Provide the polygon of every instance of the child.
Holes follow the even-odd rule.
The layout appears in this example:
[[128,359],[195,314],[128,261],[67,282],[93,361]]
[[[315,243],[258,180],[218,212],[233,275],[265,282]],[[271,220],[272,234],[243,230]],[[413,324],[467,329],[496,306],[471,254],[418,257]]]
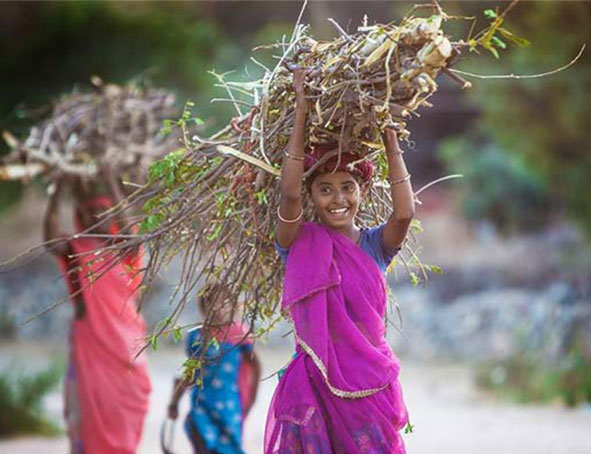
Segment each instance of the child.
[[[218,284],[208,284],[198,302],[199,308],[204,317],[210,315],[214,327],[205,332],[201,329],[190,330],[186,345],[188,358],[200,358],[204,346],[208,346],[204,359],[205,364],[199,373],[202,378],[202,385],[196,385],[193,379],[176,379],[167,415],[172,419],[178,418],[178,403],[187,387],[193,386],[191,394],[191,409],[185,421],[185,429],[197,454],[242,454],[242,435],[243,423],[255,400],[260,376],[260,364],[252,349],[252,343],[242,325],[232,321],[232,315],[225,311],[223,303],[228,293]],[[213,338],[217,342],[210,342]]]
[[[400,363],[385,340],[386,281],[383,273],[405,240],[414,212],[414,196],[395,132],[387,129],[384,134],[394,210],[386,223],[370,229],[357,228],[355,219],[361,200],[368,189],[373,172],[372,164],[348,153],[318,162],[325,155],[339,149],[339,144],[318,147],[304,154],[307,103],[304,93],[304,71],[296,68],[293,79],[297,105],[294,126],[281,171],[281,198],[277,214],[279,221],[276,230],[276,249],[286,263],[282,308],[293,326],[297,345],[296,356],[288,367],[277,388],[268,415],[265,438],[265,454],[313,453],[318,454],[400,454],[406,451],[399,432],[409,421],[398,378]],[[314,165],[318,166],[307,180],[308,195],[319,223],[304,223],[301,195],[303,172]]]

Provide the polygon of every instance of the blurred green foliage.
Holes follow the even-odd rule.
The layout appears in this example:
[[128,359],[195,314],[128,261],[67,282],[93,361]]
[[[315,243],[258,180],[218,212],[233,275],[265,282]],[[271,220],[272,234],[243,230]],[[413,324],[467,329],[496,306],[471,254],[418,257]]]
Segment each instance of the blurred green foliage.
[[199,17],[198,11],[190,4],[177,2],[164,4],[148,3],[131,4],[112,2],[49,2],[26,6],[12,5],[21,28],[14,30],[16,39],[3,55],[2,75],[11,81],[11,90],[2,91],[0,102],[3,118],[11,113],[12,107],[23,101],[32,106],[45,102],[60,93],[69,91],[75,83],[87,85],[91,75],[98,75],[108,82],[123,83],[132,77],[147,76],[156,84],[176,90],[184,98],[210,86],[211,78],[206,72],[215,62],[217,50],[228,45],[214,23]]
[[[528,168],[542,176],[553,196],[563,200],[568,218],[577,219],[587,232],[591,231],[591,193],[585,190],[591,171],[591,60],[588,48],[581,59],[573,66],[562,72],[547,77],[521,80],[471,79],[475,85],[468,95],[483,113],[477,129],[493,137],[508,153],[524,157]],[[535,74],[558,68],[569,62],[578,52],[584,43],[591,44],[591,2],[523,2],[512,11],[508,19],[514,32],[533,42],[529,48],[505,51],[498,61],[486,55],[470,58],[460,68],[477,74]],[[474,5],[459,4],[461,13],[483,14],[474,10]],[[471,159],[478,159],[479,149],[475,146]]]
[[0,214],[11,206],[20,199],[23,193],[23,187],[20,182],[6,181],[0,181]]
[[441,143],[440,156],[450,172],[464,174],[459,190],[462,209],[467,219],[476,220],[488,219],[501,231],[505,232],[519,230],[535,230],[543,227],[550,211],[548,194],[543,179],[526,164],[522,156],[509,153],[496,143],[482,139],[468,137],[449,139]]
[[481,366],[477,371],[476,382],[480,387],[491,390],[503,397],[520,402],[549,402],[558,400],[570,407],[585,403],[591,403],[591,357],[585,353],[581,345],[575,344],[570,349],[561,359],[558,364],[553,366],[545,365],[534,352],[521,352],[506,360]]
[[35,373],[24,373],[17,368],[11,366],[0,373],[0,437],[30,434],[43,435],[55,435],[60,432],[59,428],[45,415],[42,406],[42,399],[57,386],[62,376],[61,367],[53,366]]
[[[231,112],[227,106],[211,106],[208,101],[212,97],[213,77],[206,72],[215,66],[232,67],[236,62],[236,53],[214,23],[201,16],[195,4],[172,2],[162,3],[76,2],[41,2],[24,4],[14,3],[2,5],[3,17],[0,38],[7,45],[3,47],[0,73],[2,80],[10,81],[10,90],[0,90],[0,129],[8,129],[20,136],[26,135],[29,126],[47,111],[39,107],[76,86],[88,89],[90,76],[97,75],[107,82],[124,83],[130,79],[145,80],[176,92],[180,105],[189,97],[198,101],[201,115],[208,116],[210,129],[215,129],[225,123]],[[19,198],[21,191],[19,184],[0,182],[0,211]],[[3,143],[0,147],[0,155],[8,151]]]

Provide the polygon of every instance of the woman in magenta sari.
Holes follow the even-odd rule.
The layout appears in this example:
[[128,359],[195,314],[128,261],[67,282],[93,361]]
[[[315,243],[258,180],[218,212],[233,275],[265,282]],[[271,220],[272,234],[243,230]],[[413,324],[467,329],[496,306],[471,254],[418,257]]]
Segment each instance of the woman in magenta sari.
[[372,164],[344,152],[339,160],[335,157],[320,165],[306,181],[309,199],[314,206],[319,223],[303,223],[301,195],[303,172],[329,151],[339,148],[337,144],[304,152],[307,103],[304,93],[304,72],[298,68],[293,75],[297,104],[294,126],[281,171],[281,197],[278,213],[279,222],[276,231],[276,248],[286,263],[282,309],[293,324],[296,342],[296,355],[281,379],[270,406],[265,435],[265,454],[400,454],[406,451],[399,432],[409,421],[398,378],[400,363],[385,340],[386,283],[384,271],[405,240],[414,211],[414,197],[395,131],[387,129],[384,133],[394,211],[386,223],[369,229],[357,228],[355,219],[361,199],[367,190],[373,171]]
[[[68,369],[65,382],[65,414],[71,454],[135,454],[141,438],[151,385],[144,356],[134,358],[138,344],[145,338],[145,323],[137,311],[135,303],[140,256],[131,256],[105,273],[100,270],[106,257],[92,253],[106,245],[99,237],[69,237],[60,233],[58,207],[64,181],[60,178],[50,199],[45,219],[44,234],[48,249],[57,257],[69,290],[74,312],[70,333],[70,351]],[[98,220],[97,216],[123,197],[112,172],[108,172],[107,179],[110,196],[95,196],[78,181],[74,186],[76,231],[94,234],[115,234],[120,230],[116,222],[94,227]]]

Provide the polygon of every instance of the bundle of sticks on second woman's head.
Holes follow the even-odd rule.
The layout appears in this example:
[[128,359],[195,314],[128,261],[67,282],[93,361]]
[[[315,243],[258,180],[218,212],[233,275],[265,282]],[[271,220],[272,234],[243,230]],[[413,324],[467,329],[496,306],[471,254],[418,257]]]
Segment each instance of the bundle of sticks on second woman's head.
[[50,180],[57,175],[64,175],[90,183],[100,180],[100,166],[107,161],[125,180],[138,184],[146,181],[148,168],[152,162],[161,158],[172,149],[172,138],[160,133],[163,121],[176,113],[174,95],[169,91],[131,83],[124,86],[104,83],[98,76],[91,78],[92,90],[82,91],[77,89],[54,102],[50,114],[32,127],[26,139],[19,140],[6,130],[2,136],[12,149],[10,154],[2,160],[0,167],[0,180],[29,180],[37,175]]
[[[158,327],[156,335],[173,329],[186,302],[207,281],[212,279],[221,284],[233,309],[242,306],[245,320],[258,327],[255,336],[271,329],[280,317],[278,309],[283,268],[274,249],[274,231],[279,194],[278,187],[281,161],[288,142],[295,113],[295,95],[292,87],[294,67],[304,68],[306,72],[305,90],[310,112],[307,128],[307,147],[338,142],[338,149],[326,155],[324,160],[345,152],[373,160],[378,168],[371,189],[361,205],[358,222],[362,225],[385,221],[391,205],[387,179],[387,167],[381,133],[386,127],[395,129],[400,139],[408,141],[407,125],[421,107],[428,107],[430,98],[438,89],[437,78],[443,73],[466,89],[470,84],[452,72],[449,67],[463,54],[482,48],[496,52],[493,40],[502,23],[502,15],[495,15],[486,28],[466,39],[454,40],[443,31],[444,23],[451,19],[434,3],[427,8],[414,9],[398,23],[369,24],[367,17],[354,33],[345,32],[334,20],[335,38],[329,41],[317,41],[312,36],[309,27],[298,22],[291,37],[286,36],[278,43],[257,48],[254,52],[272,52],[277,63],[269,68],[253,56],[251,60],[264,73],[259,80],[235,82],[215,73],[220,86],[227,90],[227,98],[215,100],[231,103],[237,114],[226,127],[207,138],[194,134],[199,119],[193,117],[193,103],[187,103],[180,119],[165,124],[180,131],[182,147],[151,165],[147,183],[128,198],[120,211],[140,207],[143,213],[133,219],[139,226],[138,234],[127,234],[107,247],[122,256],[128,250],[147,244],[149,250],[142,286],[149,286],[163,267],[175,256],[181,263],[179,281],[171,301],[175,301],[172,312]],[[411,272],[424,269],[411,244],[395,260]],[[306,207],[305,218],[313,219],[311,208]]]

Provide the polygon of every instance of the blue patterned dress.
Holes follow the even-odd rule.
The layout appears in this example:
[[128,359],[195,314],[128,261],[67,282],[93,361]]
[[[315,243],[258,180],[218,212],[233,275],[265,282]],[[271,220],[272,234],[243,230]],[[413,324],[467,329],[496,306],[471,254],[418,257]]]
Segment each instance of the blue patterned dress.
[[[250,352],[252,345],[244,344],[237,346],[227,342],[219,343],[219,350],[214,346],[210,346],[205,356],[212,359],[211,364],[205,365],[202,370],[203,386],[194,386],[191,392],[191,409],[185,421],[185,430],[191,439],[192,429],[200,435],[207,449],[218,454],[243,454],[242,445],[242,434],[243,412],[238,384],[238,375],[243,355]],[[196,329],[189,332],[187,337],[186,352],[188,357],[198,357],[201,352],[201,329]]]

